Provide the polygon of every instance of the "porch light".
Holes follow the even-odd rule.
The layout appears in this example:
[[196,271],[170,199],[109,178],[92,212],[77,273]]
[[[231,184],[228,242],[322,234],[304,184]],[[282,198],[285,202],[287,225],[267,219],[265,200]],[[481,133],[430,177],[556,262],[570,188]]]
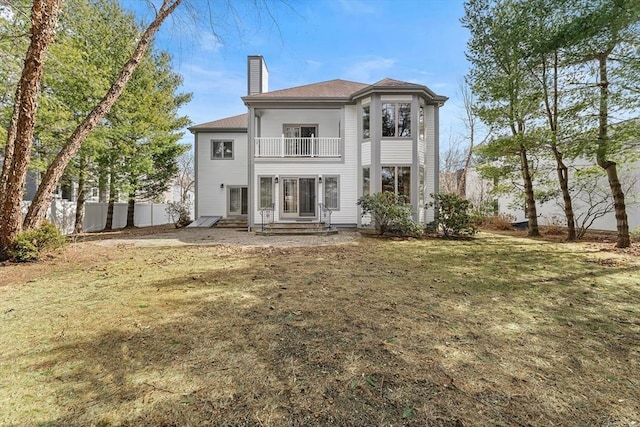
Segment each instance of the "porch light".
[[221,183],[220,185],[220,189],[223,189],[224,187],[224,183]]
[[277,175],[274,180],[275,184],[278,184],[279,182],[279,178]]
[[322,176],[319,176],[318,179],[318,183],[321,184],[322,184]]

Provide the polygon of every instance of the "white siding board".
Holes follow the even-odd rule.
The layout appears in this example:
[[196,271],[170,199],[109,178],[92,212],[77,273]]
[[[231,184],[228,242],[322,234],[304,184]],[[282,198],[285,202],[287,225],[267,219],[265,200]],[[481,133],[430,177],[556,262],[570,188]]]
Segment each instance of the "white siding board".
[[405,141],[395,140],[392,141],[388,140],[384,140],[381,142],[380,159],[381,165],[398,164],[411,164],[413,160],[413,144],[410,139]]
[[365,142],[361,144],[361,165],[363,166],[367,166],[371,165],[371,142],[369,141],[370,142]]
[[[197,191],[196,198],[197,202],[198,216],[209,215],[215,215],[226,216],[227,210],[227,189],[229,185],[247,186],[248,167],[247,163],[248,153],[247,135],[243,133],[197,133],[197,156],[198,168],[196,177],[197,183]],[[233,140],[234,159],[229,160],[211,159],[211,140]],[[224,188],[220,188],[220,184],[224,184]]]

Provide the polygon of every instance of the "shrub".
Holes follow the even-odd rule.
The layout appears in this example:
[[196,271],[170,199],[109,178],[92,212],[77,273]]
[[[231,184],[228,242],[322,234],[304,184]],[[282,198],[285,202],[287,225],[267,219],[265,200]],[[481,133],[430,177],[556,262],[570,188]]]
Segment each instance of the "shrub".
[[382,235],[386,233],[394,232],[404,235],[417,237],[423,234],[424,230],[422,225],[418,222],[414,221],[412,217],[413,213],[411,206],[404,201],[404,196],[389,192],[383,192],[372,195],[364,196],[357,200],[357,204],[362,208],[362,215],[371,214],[374,221],[376,230]]
[[181,228],[186,226],[191,223],[190,212],[190,206],[188,202],[169,202],[166,211],[169,216],[174,224],[176,228]]
[[508,214],[500,214],[484,217],[482,221],[482,226],[489,229],[500,230],[504,231],[513,229],[512,223],[517,219],[513,216]]
[[468,200],[464,200],[455,194],[449,193],[432,193],[431,196],[434,200],[426,205],[427,208],[432,207],[436,207],[436,223],[445,236],[453,236],[474,235],[477,231],[472,214],[473,204]]
[[27,262],[39,260],[41,254],[47,251],[54,250],[64,246],[66,240],[58,228],[51,223],[46,222],[39,228],[25,231],[17,235],[13,243],[9,253],[17,262]]

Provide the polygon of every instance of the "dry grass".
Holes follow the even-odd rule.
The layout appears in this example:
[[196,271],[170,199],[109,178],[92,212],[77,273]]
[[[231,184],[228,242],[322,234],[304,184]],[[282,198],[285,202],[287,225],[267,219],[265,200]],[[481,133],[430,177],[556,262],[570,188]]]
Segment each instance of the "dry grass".
[[77,244],[42,264],[0,267],[0,355],[0,426],[161,426],[211,425],[284,426],[321,425],[361,426],[380,425],[450,426],[461,425],[637,425],[640,420],[640,262],[637,257],[587,244],[551,243],[483,233],[473,241],[413,240],[408,241],[365,238],[357,244],[314,248],[267,248],[245,249],[221,246],[169,248],[101,248],[90,242]]

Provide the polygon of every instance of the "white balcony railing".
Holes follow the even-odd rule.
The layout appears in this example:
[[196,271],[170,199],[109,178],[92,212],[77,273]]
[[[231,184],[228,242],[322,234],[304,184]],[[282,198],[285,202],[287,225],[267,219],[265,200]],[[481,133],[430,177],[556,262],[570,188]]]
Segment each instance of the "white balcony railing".
[[256,157],[264,158],[285,157],[289,158],[310,157],[336,158],[341,156],[341,151],[340,147],[341,141],[341,137],[311,137],[297,138],[280,136],[282,137],[256,137],[254,151]]

